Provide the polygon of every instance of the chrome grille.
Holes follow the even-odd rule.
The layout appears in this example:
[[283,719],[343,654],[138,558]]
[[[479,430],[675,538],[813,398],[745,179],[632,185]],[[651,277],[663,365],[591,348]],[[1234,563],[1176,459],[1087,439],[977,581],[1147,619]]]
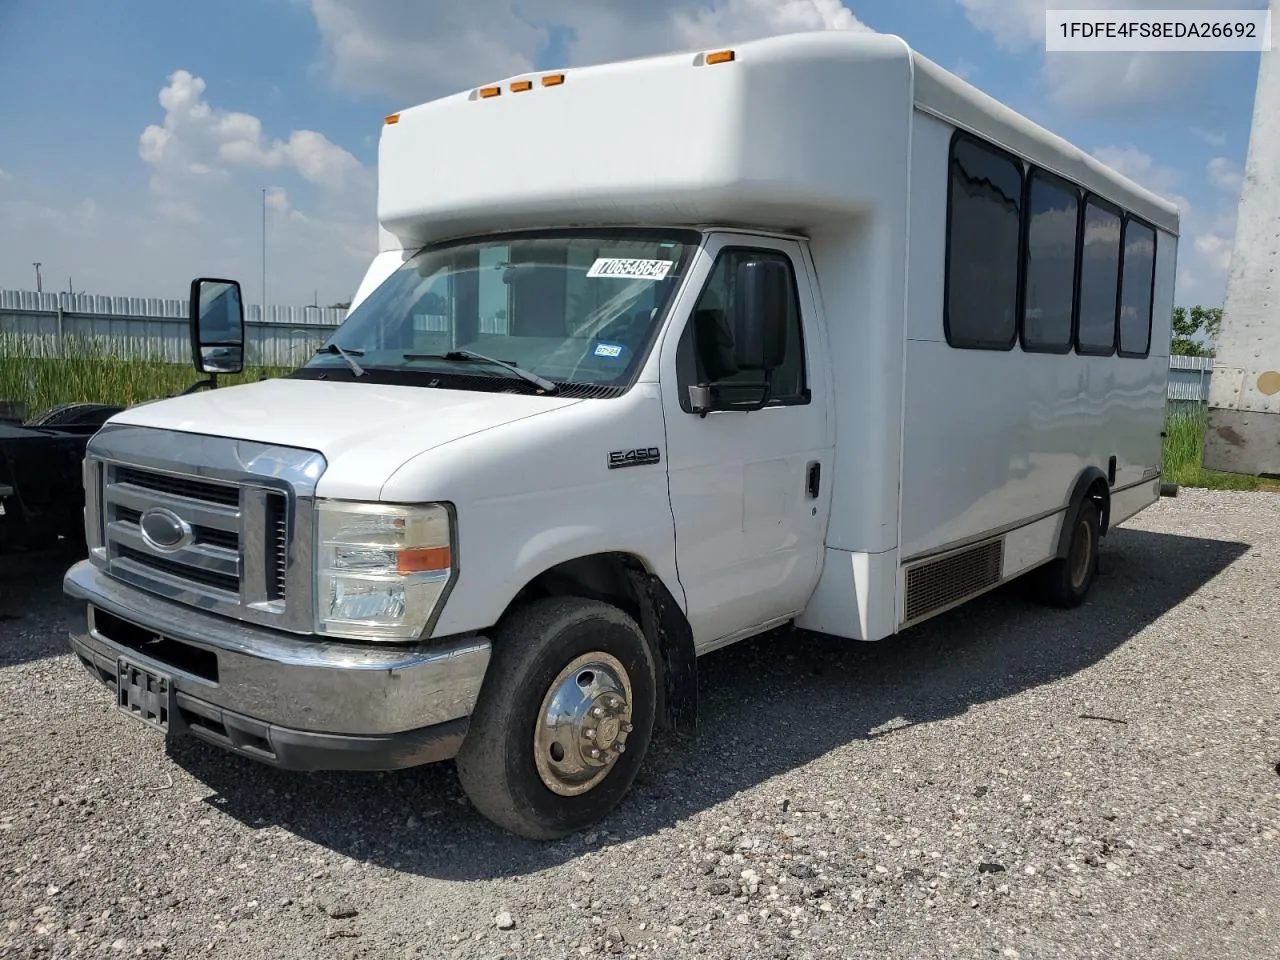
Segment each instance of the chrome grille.
[[[110,575],[158,597],[249,622],[301,634],[314,631],[312,563],[315,485],[327,466],[319,452],[237,439],[126,425],[108,425],[90,441],[85,461],[86,533],[92,561]],[[175,537],[164,537],[166,520]],[[168,516],[146,516],[155,510],[166,511]],[[143,535],[144,521],[154,538]]]
[[148,472],[125,466],[116,466],[114,480],[117,485],[121,484],[197,501],[205,501],[226,506],[239,506],[238,488],[229,484],[209,482],[180,476]]
[[[144,586],[153,585],[196,592],[225,601],[241,602],[242,557],[240,548],[243,517],[240,488],[231,484],[213,482],[109,463],[104,477],[105,545],[111,569]],[[144,512],[157,507],[170,511],[191,527],[190,541],[176,550],[159,550],[145,539],[141,524]]]

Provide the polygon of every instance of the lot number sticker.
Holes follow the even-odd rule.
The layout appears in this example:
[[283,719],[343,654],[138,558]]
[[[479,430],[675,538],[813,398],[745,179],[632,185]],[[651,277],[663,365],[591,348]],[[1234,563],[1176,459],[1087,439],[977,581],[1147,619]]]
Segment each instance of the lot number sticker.
[[668,260],[657,260],[610,258],[600,258],[595,261],[587,273],[588,278],[610,278],[660,281],[666,278],[673,264]]

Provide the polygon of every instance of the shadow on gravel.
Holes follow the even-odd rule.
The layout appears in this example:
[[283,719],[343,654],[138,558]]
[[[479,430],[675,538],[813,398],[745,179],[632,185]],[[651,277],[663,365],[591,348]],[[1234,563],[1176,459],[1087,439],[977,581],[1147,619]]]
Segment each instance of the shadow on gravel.
[[931,723],[1082,671],[1095,665],[1226,568],[1249,548],[1244,544],[1121,530],[1107,540],[1102,570],[1089,603],[1071,612],[1048,611],[1029,602],[1015,584],[882,644],[866,645],[791,632],[742,643],[708,656],[701,662],[702,728],[696,740],[659,736],[627,801],[601,828],[551,845],[526,842],[503,833],[476,814],[463,798],[451,763],[391,774],[291,774],[241,761],[192,740],[174,742],[170,755],[218,793],[207,802],[251,828],[274,824],[347,856],[405,872],[447,879],[474,879],[527,874],[568,861],[590,850],[659,831],[751,787],[849,743],[884,735],[909,736],[901,727]]
[[37,553],[0,556],[0,669],[11,666],[70,653],[68,634],[77,606],[62,593],[62,579],[66,570],[83,558],[82,546],[79,551],[64,549]]

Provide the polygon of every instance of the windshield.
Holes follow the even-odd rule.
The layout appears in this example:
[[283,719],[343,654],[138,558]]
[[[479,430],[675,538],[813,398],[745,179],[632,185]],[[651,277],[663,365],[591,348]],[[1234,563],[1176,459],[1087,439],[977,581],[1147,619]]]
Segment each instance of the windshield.
[[424,249],[407,261],[354,310],[301,372],[320,371],[346,377],[384,379],[389,372],[397,382],[427,382],[478,389],[538,388],[537,380],[557,388],[572,384],[598,388],[587,393],[607,396],[632,384],[699,238],[697,234],[605,231],[510,236]]

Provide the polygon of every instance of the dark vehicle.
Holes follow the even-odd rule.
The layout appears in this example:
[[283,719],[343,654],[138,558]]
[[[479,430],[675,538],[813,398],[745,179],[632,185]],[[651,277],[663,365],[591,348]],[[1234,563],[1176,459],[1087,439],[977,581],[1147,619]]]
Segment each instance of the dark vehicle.
[[108,418],[123,408],[91,403],[74,403],[60,406],[26,422],[10,408],[10,419],[0,421],[0,554],[47,549],[64,542],[69,546],[84,544],[83,518],[84,500],[82,465],[87,441]]
[[[95,403],[66,403],[29,420],[16,404],[0,402],[0,554],[45,550],[62,545],[83,550],[85,498],[82,468],[87,442],[122,407]],[[209,376],[183,392],[216,387],[217,373],[237,373],[243,365],[243,322],[240,312],[240,286],[230,281],[204,280],[192,284],[192,351],[196,369]]]

